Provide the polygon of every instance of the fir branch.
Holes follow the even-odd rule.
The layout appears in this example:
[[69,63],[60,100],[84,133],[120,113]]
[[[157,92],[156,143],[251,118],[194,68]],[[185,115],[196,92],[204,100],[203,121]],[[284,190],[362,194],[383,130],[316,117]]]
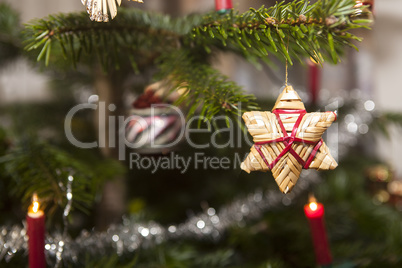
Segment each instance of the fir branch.
[[206,16],[205,23],[193,29],[193,41],[205,47],[220,45],[228,49],[237,50],[248,58],[260,58],[267,59],[268,54],[272,54],[280,58],[286,58],[292,65],[292,58],[300,60],[304,57],[310,57],[320,63],[329,58],[336,64],[340,59],[339,55],[345,46],[355,47],[351,41],[355,40],[360,41],[362,40],[348,31],[357,28],[365,28],[370,20],[357,20],[356,17],[366,12],[365,7],[357,8],[355,0],[321,0],[309,6],[309,1],[299,0],[285,4],[281,2],[269,8],[262,7],[257,10],[252,8],[247,12],[241,14],[233,11],[223,17],[215,13]]
[[13,194],[21,198],[23,202],[29,202],[34,192],[36,192],[43,202],[44,206],[49,210],[51,216],[59,207],[64,208],[67,202],[66,195],[66,187],[69,174],[74,176],[74,181],[72,185],[73,199],[73,207],[86,212],[87,210],[94,201],[96,192],[105,178],[94,172],[91,168],[86,166],[78,160],[58,148],[42,143],[30,141],[25,141],[13,148],[11,152],[0,159],[0,162],[4,162],[6,172],[12,179],[14,185],[12,190]]
[[[339,59],[339,54],[345,46],[355,47],[350,41],[359,39],[348,31],[352,29],[365,27],[369,20],[354,20],[354,16],[365,12],[360,8],[356,8],[354,0],[321,0],[310,6],[307,0],[300,0],[285,4],[281,2],[269,8],[262,7],[258,10],[252,9],[242,14],[233,11],[229,14],[222,16],[215,12],[202,17],[196,16],[173,19],[168,16],[153,14],[133,9],[127,10],[123,9],[117,19],[111,22],[101,24],[90,21],[85,13],[51,16],[46,19],[36,21],[27,26],[27,50],[33,50],[40,49],[38,60],[42,59],[44,55],[50,55],[51,42],[58,42],[66,56],[72,57],[74,64],[80,60],[79,51],[85,50],[89,54],[96,52],[105,66],[115,61],[113,54],[122,53],[127,50],[133,53],[140,50],[164,53],[168,53],[181,47],[193,47],[197,45],[209,52],[212,47],[240,52],[249,59],[258,58],[268,60],[267,55],[272,54],[278,57],[289,59],[293,58],[301,60],[302,56],[309,56],[318,62],[323,62],[325,58],[331,58],[336,63]],[[286,48],[289,41],[289,53]]]
[[[39,55],[45,55],[48,49],[47,43],[55,43],[59,44],[64,57],[72,59],[73,65],[80,61],[81,50],[90,55],[96,54],[104,67],[108,66],[115,67],[116,62],[121,60],[114,55],[125,55],[135,54],[135,58],[130,57],[129,60],[134,60],[133,64],[137,64],[143,58],[151,57],[149,55],[159,54],[166,50],[177,49],[180,44],[180,38],[189,32],[195,25],[199,24],[201,20],[201,16],[190,16],[177,19],[173,19],[169,16],[144,12],[144,11],[133,9],[122,9],[118,18],[108,23],[98,23],[90,21],[84,12],[80,13],[62,14],[51,16],[45,19],[34,21],[26,26],[25,37],[26,35],[26,44],[25,48],[27,51],[40,49]],[[44,59],[38,56],[38,61]]]
[[[255,110],[259,108],[255,101],[255,95],[245,94],[242,88],[215,69],[210,66],[207,62],[203,62],[192,55],[197,55],[197,53],[183,50],[172,54],[163,58],[161,63],[159,76],[169,78],[170,86],[173,90],[181,88],[183,92],[175,104],[179,106],[183,106],[188,109],[187,118],[193,116],[197,109],[201,110],[199,124],[202,120],[211,121],[214,125],[213,117],[221,113],[227,117],[231,117],[240,122],[239,116],[245,111],[251,109]],[[229,120],[227,124],[229,127]]]

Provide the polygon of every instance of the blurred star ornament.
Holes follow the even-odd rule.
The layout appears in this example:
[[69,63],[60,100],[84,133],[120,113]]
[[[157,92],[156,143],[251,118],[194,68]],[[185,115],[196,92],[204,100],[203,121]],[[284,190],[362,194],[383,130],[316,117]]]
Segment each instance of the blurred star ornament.
[[[82,4],[87,7],[86,8],[87,12],[89,15],[91,20],[94,21],[94,20],[98,22],[108,22],[109,20],[108,9],[112,20],[117,14],[117,5],[120,6],[121,4],[121,0],[81,0]],[[141,0],[132,0],[140,3],[144,2]]]
[[243,118],[250,134],[253,138],[254,142],[249,154],[241,165],[241,168],[247,172],[254,171],[266,171],[271,170],[277,184],[282,192],[286,194],[292,190],[298,180],[302,169],[331,170],[337,167],[337,163],[331,155],[328,148],[321,137],[325,131],[336,119],[336,114],[333,112],[325,112],[307,113],[305,109],[304,105],[296,91],[291,86],[287,86],[279,96],[273,108],[272,113],[267,111],[263,112],[257,111],[247,112],[243,114]]

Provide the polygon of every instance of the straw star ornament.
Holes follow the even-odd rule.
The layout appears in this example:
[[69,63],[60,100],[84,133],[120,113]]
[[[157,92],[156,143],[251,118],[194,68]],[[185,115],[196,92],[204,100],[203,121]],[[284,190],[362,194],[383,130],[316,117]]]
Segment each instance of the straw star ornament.
[[[86,10],[89,15],[91,20],[93,21],[102,22],[109,22],[109,18],[108,9],[112,20],[117,14],[117,6],[121,5],[122,0],[81,0],[82,4],[86,6]],[[140,0],[133,0],[133,1],[141,3],[144,1]]]
[[323,112],[307,113],[305,109],[304,105],[296,91],[291,86],[287,86],[279,96],[271,112],[266,111],[262,112],[257,111],[247,112],[243,114],[243,118],[250,134],[253,138],[254,144],[251,148],[249,154],[241,165],[242,169],[249,173],[252,171],[266,171],[271,170],[274,178],[280,189],[285,194],[290,192],[297,182],[302,169],[331,170],[337,167],[337,163],[331,155],[328,148],[322,138],[323,133],[336,119],[336,114],[333,112]]

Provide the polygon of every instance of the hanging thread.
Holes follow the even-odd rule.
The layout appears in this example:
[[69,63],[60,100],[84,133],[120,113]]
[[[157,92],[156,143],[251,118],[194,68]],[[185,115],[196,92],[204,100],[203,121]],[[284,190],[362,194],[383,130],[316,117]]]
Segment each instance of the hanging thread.
[[[286,58],[285,69],[285,85],[287,88],[288,84],[288,57],[284,57]],[[289,34],[287,40],[287,45],[286,49],[289,56]]]

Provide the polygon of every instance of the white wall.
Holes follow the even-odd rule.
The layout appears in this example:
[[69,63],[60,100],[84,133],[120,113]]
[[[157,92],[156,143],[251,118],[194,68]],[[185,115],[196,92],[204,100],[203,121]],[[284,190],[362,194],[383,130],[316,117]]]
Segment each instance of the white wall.
[[[24,60],[20,59],[5,66],[0,66],[0,103],[9,103],[33,101],[37,101],[39,102],[48,100],[51,98],[48,87],[48,78],[44,75],[39,73],[35,70],[35,66],[29,64]],[[40,18],[52,13],[77,11],[84,10],[84,8],[79,0],[71,0],[65,1],[57,0],[20,0],[16,1],[12,0],[1,0],[8,3],[20,13],[21,22],[26,23],[35,18]]]
[[[398,0],[389,0],[385,1],[376,1],[376,23],[373,29],[373,63],[374,72],[373,83],[374,87],[373,96],[379,110],[402,112],[402,18],[401,14],[402,6],[402,1]],[[399,178],[402,178],[402,130],[393,128],[391,140],[381,139],[378,145],[378,150],[382,158],[389,162],[395,170]]]
[[22,22],[27,22],[32,19],[37,18],[41,18],[54,13],[65,12],[80,11],[85,10],[83,5],[82,5],[80,0],[68,0],[66,1],[58,0],[1,0],[8,3],[13,7],[20,12],[21,16]]

